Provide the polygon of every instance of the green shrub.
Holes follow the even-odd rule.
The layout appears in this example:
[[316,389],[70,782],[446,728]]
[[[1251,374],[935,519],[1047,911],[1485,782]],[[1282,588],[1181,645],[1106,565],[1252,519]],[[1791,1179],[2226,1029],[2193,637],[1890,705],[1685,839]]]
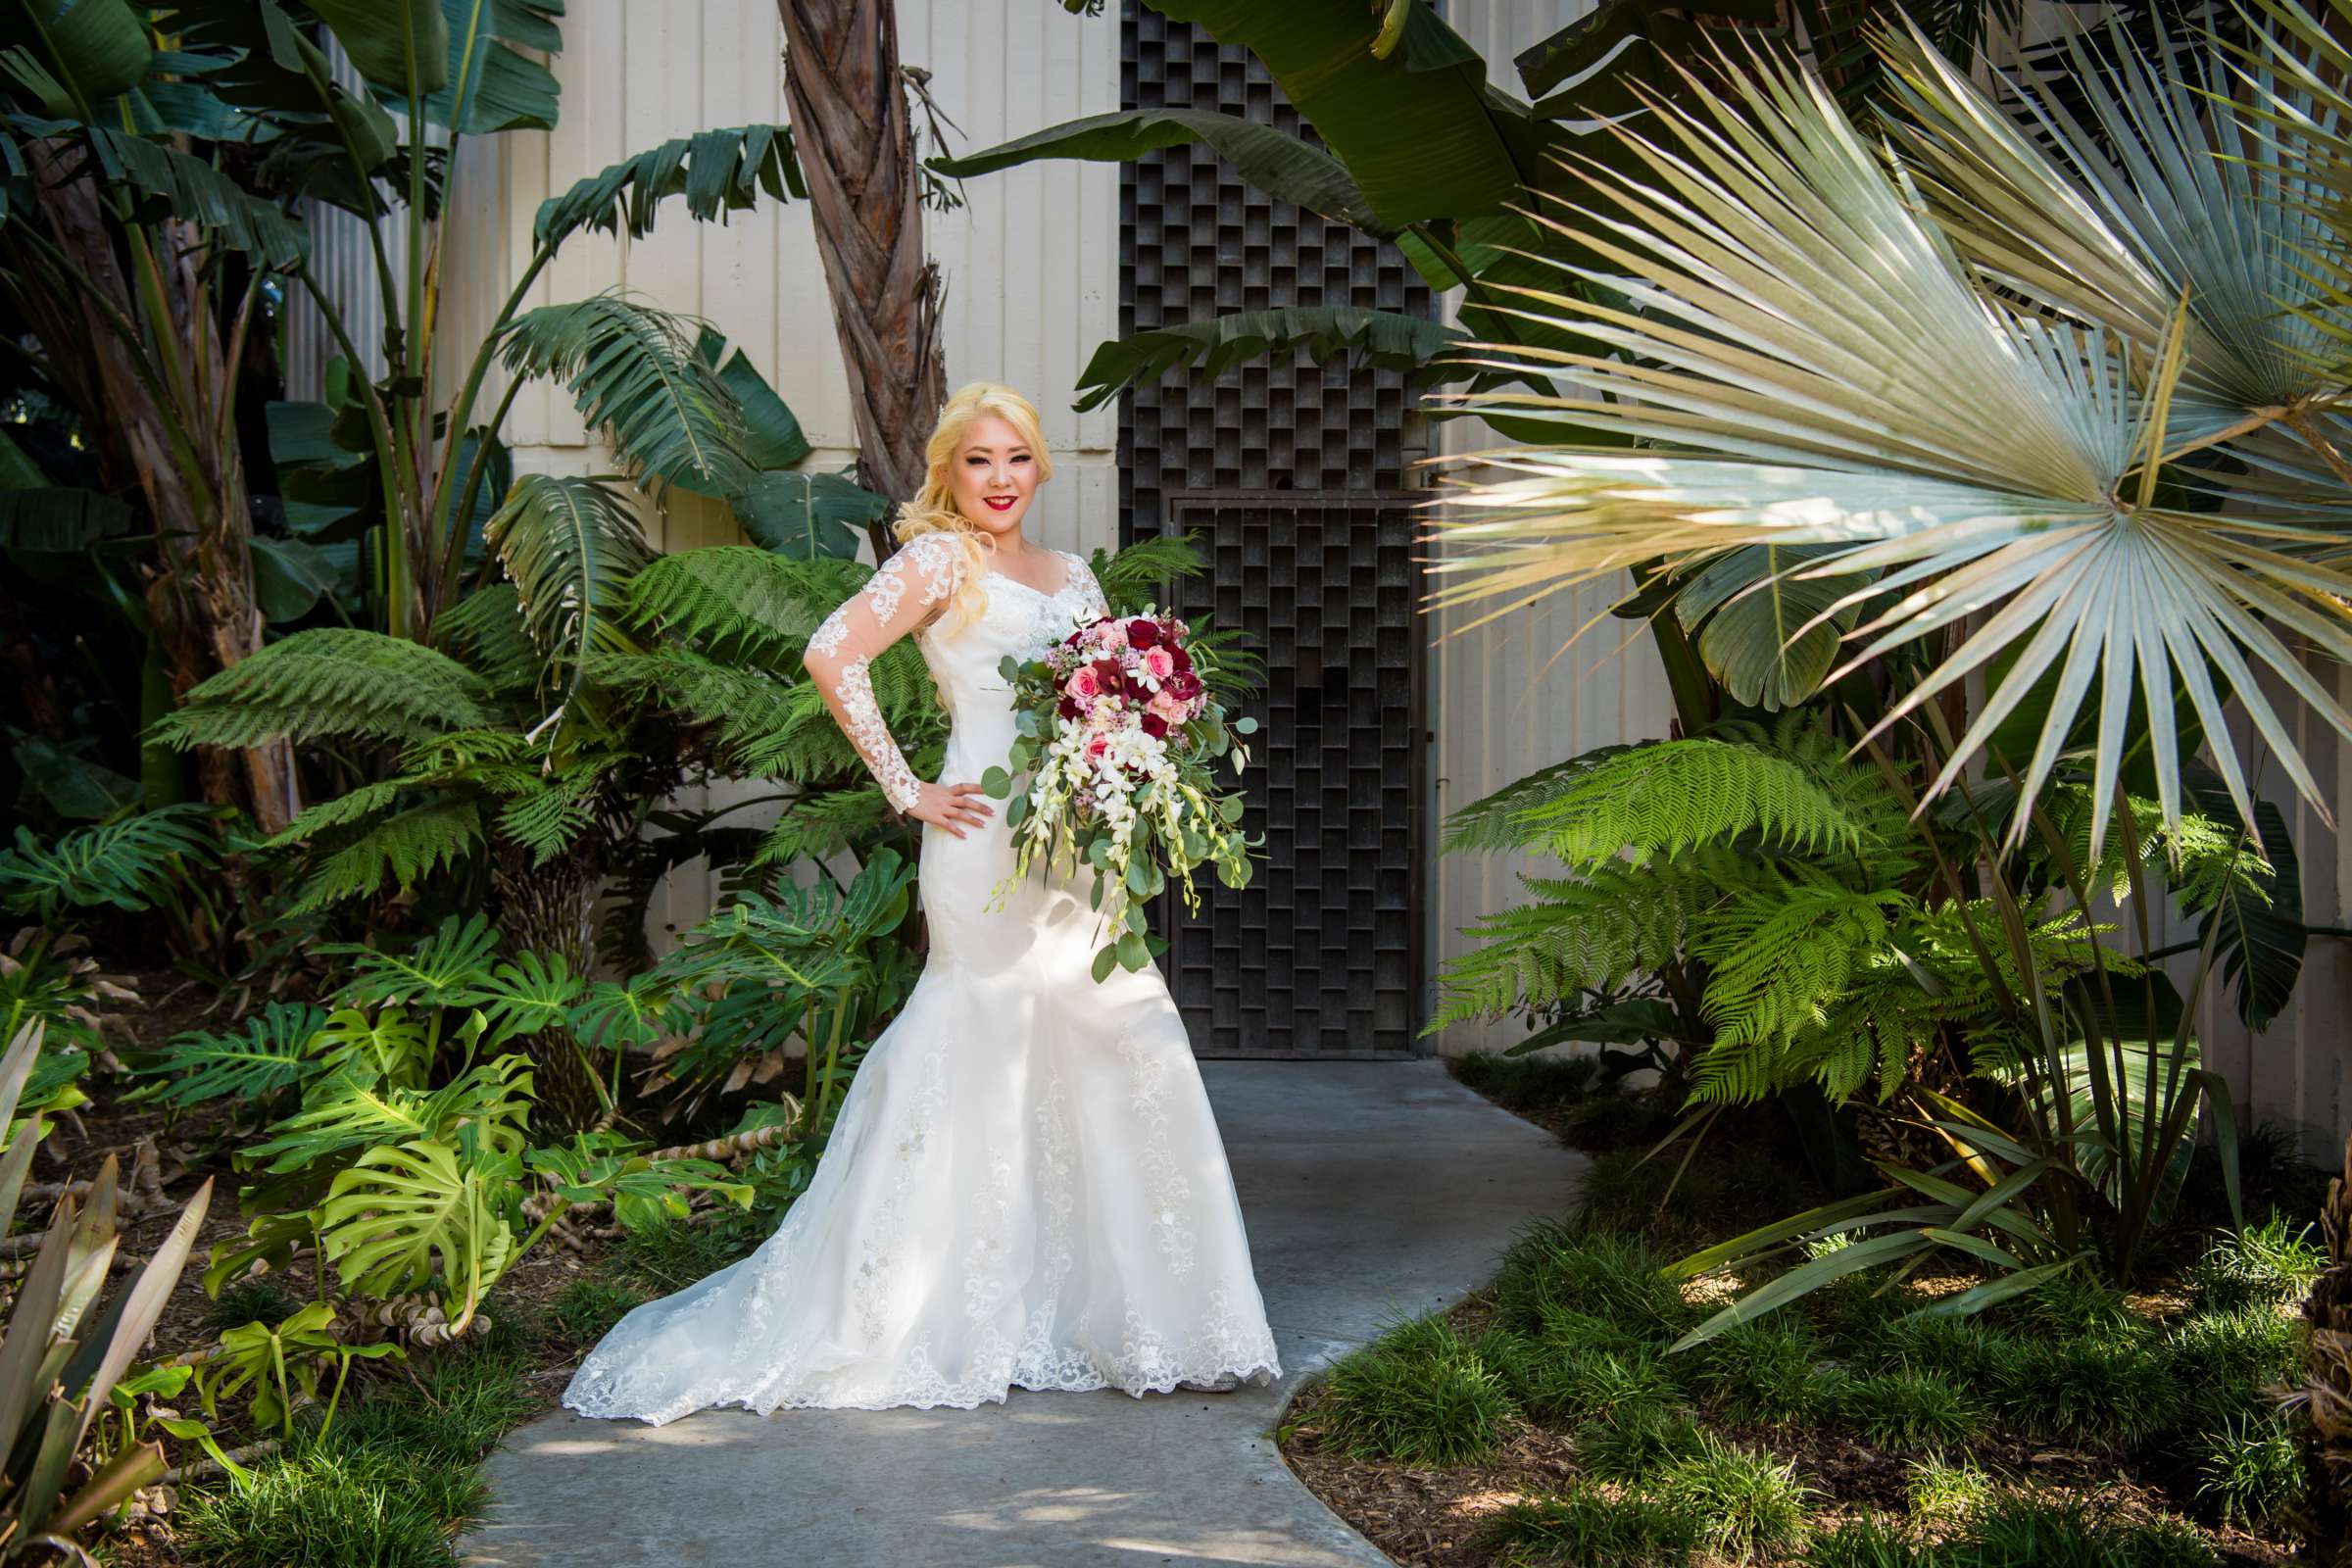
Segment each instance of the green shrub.
[[1908,1315],[1866,1324],[1850,1337],[1857,1361],[1872,1371],[1915,1370],[1938,1373],[1970,1389],[1995,1388],[2012,1372],[2019,1343],[1979,1318]]
[[2101,1338],[2132,1332],[2139,1324],[2123,1295],[2082,1267],[2068,1269],[2027,1296],[2022,1306],[2027,1319],[2066,1336]]
[[1666,1465],[1658,1474],[1653,1493],[1665,1504],[1696,1520],[1701,1544],[1709,1550],[1741,1560],[1793,1548],[1804,1538],[1806,1505],[1817,1490],[1798,1480],[1793,1462],[1742,1448],[1702,1433],[1696,1450]]
[[1699,1456],[1706,1450],[1702,1433],[1686,1411],[1655,1405],[1635,1405],[1584,1424],[1575,1434],[1577,1456],[1585,1471],[1599,1479],[1627,1483],[1642,1482],[1660,1474],[1678,1462]]
[[1973,1518],[1965,1536],[1946,1543],[1932,1560],[1935,1568],[2211,1568],[2218,1560],[2192,1528],[2178,1520],[2121,1521],[2103,1517],[2082,1501],[2019,1493],[2000,1497]]
[[1526,1227],[1506,1251],[1496,1280],[1496,1311],[1507,1326],[1530,1332],[1542,1329],[1547,1311],[1588,1313],[1643,1333],[1688,1326],[1698,1316],[1659,1271],[1664,1259],[1637,1242],[1604,1235],[1583,1235],[1559,1221],[1545,1219]]
[[2174,1375],[2173,1360],[2156,1338],[2143,1332],[2131,1337],[2089,1337],[2024,1343],[1996,1389],[2005,1417],[2017,1427],[2039,1438],[2071,1444],[2104,1446],[2132,1446],[2143,1443],[2176,1421],[2182,1408],[2183,1392]]
[[1912,1519],[1946,1525],[1957,1524],[1985,1506],[1996,1495],[1993,1478],[1966,1459],[1954,1464],[1933,1457],[1914,1465],[1907,1487],[1908,1509]]
[[1545,1057],[1533,1055],[1514,1057],[1497,1053],[1475,1052],[1448,1059],[1448,1068],[1458,1082],[1517,1112],[1574,1104],[1597,1095],[1615,1099],[1597,1056]]
[[2311,1225],[2291,1229],[2287,1220],[2275,1210],[2265,1222],[2240,1232],[2224,1231],[2207,1249],[2187,1277],[2201,1310],[2226,1310],[2258,1303],[2283,1307],[2302,1300],[2326,1261],[2324,1250],[2310,1240]]
[[470,1470],[382,1447],[352,1448],[341,1442],[340,1421],[335,1444],[304,1447],[255,1469],[252,1484],[184,1491],[176,1516],[176,1543],[182,1560],[196,1568],[441,1568],[456,1562],[450,1537],[480,1508],[487,1488]]
[[2299,1369],[2306,1325],[2265,1304],[2233,1309],[2194,1313],[2172,1327],[2163,1339],[2163,1351],[2173,1378],[2193,1406],[2218,1417],[2265,1403],[2262,1390],[2290,1380]]
[[2199,1435],[2195,1443],[2197,1452],[2198,1497],[2210,1500],[2225,1522],[2235,1520],[2251,1525],[2283,1513],[2302,1499],[2304,1479],[2299,1452],[2284,1416],[2273,1409],[2232,1415],[2219,1427]]
[[1846,1520],[1834,1531],[1817,1536],[1809,1544],[1804,1561],[1807,1568],[1942,1568],[1932,1549],[1919,1544],[1904,1527],[1874,1514]]
[[1838,1416],[1869,1442],[1883,1447],[1907,1449],[1939,1448],[1964,1442],[1982,1433],[1985,1423],[1984,1409],[1948,1377],[1935,1371],[1903,1369],[1853,1379],[1843,1390],[1838,1403]]
[[1479,1544],[1504,1552],[1512,1560],[1571,1565],[1575,1568],[1642,1568],[1686,1562],[1698,1538],[1696,1523],[1686,1514],[1638,1494],[1612,1499],[1597,1488],[1582,1485],[1555,1495],[1513,1502],[1481,1522],[1476,1533]]
[[1329,1379],[1331,1397],[1323,1409],[1332,1437],[1351,1457],[1432,1465],[1474,1462],[1490,1456],[1517,1409],[1503,1374],[1485,1363],[1476,1345],[1465,1341],[1442,1318],[1433,1316],[1398,1325],[1338,1363]]
[[1692,1354],[1695,1364],[1690,1383],[1725,1418],[1739,1425],[1785,1427],[1818,1420],[1852,1380],[1841,1368],[1822,1364],[1819,1341],[1802,1327],[1743,1324],[1703,1343]]
[[265,1277],[227,1285],[206,1310],[203,1321],[206,1328],[214,1333],[257,1321],[272,1329],[308,1303],[278,1279]]

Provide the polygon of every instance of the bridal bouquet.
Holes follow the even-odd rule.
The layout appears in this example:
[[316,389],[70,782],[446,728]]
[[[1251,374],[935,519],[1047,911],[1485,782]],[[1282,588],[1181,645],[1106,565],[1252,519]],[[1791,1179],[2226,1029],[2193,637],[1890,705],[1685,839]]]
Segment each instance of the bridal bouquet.
[[997,909],[1042,851],[1049,865],[1064,851],[1095,869],[1092,903],[1116,934],[1094,957],[1093,977],[1103,981],[1114,962],[1137,972],[1167,945],[1149,931],[1143,903],[1163,891],[1169,874],[1180,877],[1190,913],[1200,907],[1191,872],[1212,860],[1225,886],[1246,887],[1251,873],[1240,793],[1217,793],[1211,764],[1229,754],[1238,773],[1249,758],[1243,737],[1255,732],[1253,717],[1228,718],[1187,645],[1188,623],[1148,607],[1143,613],[1082,625],[1027,664],[1007,657],[1000,667],[1014,691],[1016,736],[1006,767],[989,767],[981,783],[997,799],[1010,796],[1013,776],[1034,768],[1027,790],[1007,806],[1004,819],[1017,847],[1015,870],[994,888],[990,908]]

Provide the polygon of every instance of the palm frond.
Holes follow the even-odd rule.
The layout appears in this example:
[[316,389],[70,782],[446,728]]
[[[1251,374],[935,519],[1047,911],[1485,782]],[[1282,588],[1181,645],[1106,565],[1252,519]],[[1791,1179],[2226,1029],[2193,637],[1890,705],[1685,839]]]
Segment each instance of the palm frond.
[[543,200],[534,219],[534,241],[551,249],[581,228],[641,238],[652,231],[660,204],[670,195],[685,194],[689,217],[701,222],[753,208],[761,192],[777,202],[808,196],[795,154],[790,125],[755,124],[707,130],[665,142],[578,181],[563,194]]
[[[2289,555],[2328,535],[2166,505],[2150,466],[2166,445],[2184,327],[2176,308],[2157,367],[2113,328],[2025,317],[1980,294],[1977,272],[1809,74],[1774,57],[1690,108],[1660,103],[1661,140],[1617,125],[1649,177],[1593,170],[1606,194],[1635,216],[1629,224],[1547,225],[1617,263],[1627,308],[1532,290],[1623,360],[1566,352],[1504,365],[1553,375],[1564,393],[1491,396],[1498,406],[1544,408],[1602,433],[1594,442],[1463,456],[1530,476],[1463,487],[1484,515],[1432,521],[1441,538],[1499,547],[1436,563],[1441,606],[1506,596],[1518,604],[1658,558],[1685,568],[1753,545],[1837,547],[1800,577],[1886,571],[1861,593],[1886,593],[1886,610],[1856,629],[1851,665],[1973,621],[1944,661],[1889,708],[1881,729],[2005,652],[2015,656],[1925,799],[1946,790],[2045,674],[2056,688],[2022,783],[2037,790],[2085,704],[2097,702],[2094,842],[2102,841],[2134,691],[2148,694],[2160,799],[2169,820],[2183,808],[2172,716],[2176,683],[2210,736],[2228,735],[2221,685],[2317,810],[2328,804],[2257,674],[2273,675],[2347,739],[2352,717],[2304,666],[2304,645],[2352,658],[2345,609],[2352,578]],[[2242,814],[2253,809],[2238,757],[2225,746],[2216,755]]]
[[576,688],[589,654],[596,649],[628,646],[616,614],[631,578],[653,556],[631,508],[605,483],[595,477],[529,474],[518,480],[484,531],[516,590],[524,625],[543,654],[568,671],[567,690]]
[[543,307],[516,316],[508,328],[500,356],[507,369],[515,375],[556,377],[564,381],[589,424],[605,429],[625,468],[642,484],[676,484],[706,494],[727,497],[741,492],[753,477],[742,408],[716,370],[695,352],[696,334],[680,317],[614,294],[601,294],[571,304]]

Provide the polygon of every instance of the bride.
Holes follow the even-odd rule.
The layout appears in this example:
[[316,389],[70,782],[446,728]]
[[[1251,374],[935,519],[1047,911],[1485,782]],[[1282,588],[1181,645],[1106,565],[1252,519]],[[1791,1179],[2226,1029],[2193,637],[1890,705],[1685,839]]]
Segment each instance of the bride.
[[[864,1054],[810,1184],[760,1250],[670,1297],[635,1307],[587,1356],[563,1397],[578,1413],[663,1423],[706,1406],[874,1408],[1003,1402],[1010,1389],[1218,1392],[1281,1375],[1230,1171],[1182,1019],[1156,965],[1091,978],[1099,916],[1090,906],[1091,872],[1028,876],[998,910],[985,907],[1014,858],[1008,831],[974,778],[1005,759],[1016,729],[1000,661],[1027,658],[1108,608],[1083,557],[1027,542],[1021,522],[1052,466],[1033,405],[1008,387],[976,381],[950,398],[927,447],[928,479],[895,523],[902,546],[808,640],[804,665],[895,808],[922,822],[918,890],[931,931],[927,963],[904,1006]],[[943,783],[917,779],[881,719],[867,672],[871,660],[911,631],[951,718]]]

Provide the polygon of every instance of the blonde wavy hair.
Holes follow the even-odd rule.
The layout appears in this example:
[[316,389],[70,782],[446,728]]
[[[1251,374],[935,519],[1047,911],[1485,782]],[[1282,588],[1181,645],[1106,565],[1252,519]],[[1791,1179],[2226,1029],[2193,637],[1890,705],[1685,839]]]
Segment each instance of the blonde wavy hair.
[[951,636],[986,611],[987,599],[982,579],[994,549],[994,538],[958,511],[948,473],[972,422],[984,415],[996,415],[1013,427],[1034,458],[1040,485],[1053,476],[1053,461],[1036,409],[1021,393],[999,382],[973,381],[958,388],[945,403],[926,447],[926,478],[914,500],[901,504],[892,528],[901,546],[927,532],[953,535],[966,551],[966,567],[940,628]]

